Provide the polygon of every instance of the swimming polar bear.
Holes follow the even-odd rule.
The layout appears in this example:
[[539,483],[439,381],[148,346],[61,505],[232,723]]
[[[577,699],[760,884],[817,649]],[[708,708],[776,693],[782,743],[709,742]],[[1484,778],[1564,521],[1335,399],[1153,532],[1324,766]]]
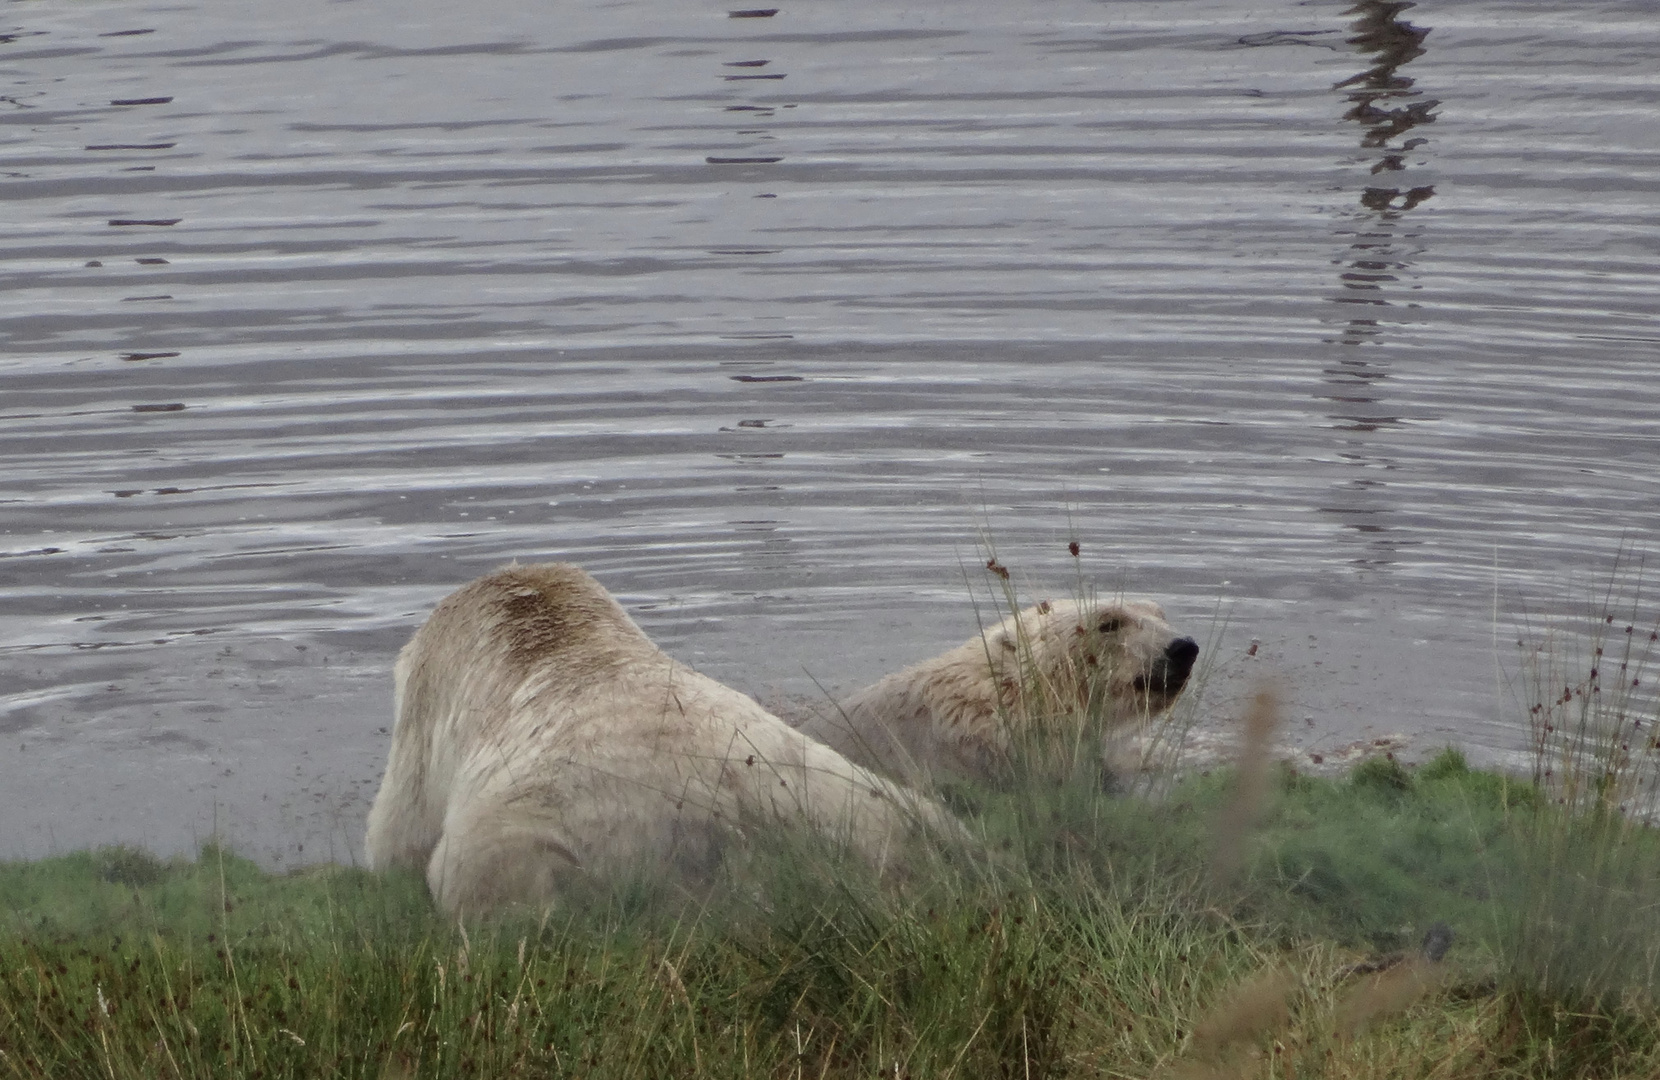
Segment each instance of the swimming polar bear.
[[662,653],[600,584],[574,565],[552,563],[504,567],[445,597],[400,654],[395,667],[395,724],[386,772],[369,815],[366,848],[370,868],[424,868],[433,896],[445,911],[479,913],[511,903],[546,904],[572,879],[655,867],[697,874],[714,868],[724,844],[757,825],[775,821],[806,823],[880,867],[918,829],[958,835],[961,827],[938,805],[858,766],[795,730],[742,694],[691,670]]
[[1028,735],[1044,736],[1037,728],[1059,721],[1061,740],[1084,729],[1081,721],[1104,735],[1167,710],[1185,686],[1200,650],[1196,641],[1173,630],[1158,604],[1143,599],[1102,602],[1046,601],[1007,618],[957,648],[886,677],[801,723],[801,729],[859,764],[917,783],[942,773],[991,780],[1006,778],[1014,752],[1033,749]]

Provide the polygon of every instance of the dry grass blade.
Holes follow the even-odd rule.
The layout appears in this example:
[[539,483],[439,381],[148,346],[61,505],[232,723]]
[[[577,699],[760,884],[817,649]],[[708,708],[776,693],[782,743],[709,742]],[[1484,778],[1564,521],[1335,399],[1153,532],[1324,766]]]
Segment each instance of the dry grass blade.
[[1403,1012],[1427,993],[1439,985],[1445,974],[1443,960],[1453,941],[1452,929],[1443,923],[1438,923],[1428,931],[1418,953],[1383,965],[1347,993],[1337,1004],[1335,1029],[1339,1040],[1351,1040],[1377,1021]]
[[1233,989],[1195,1026],[1191,1044],[1191,1053],[1204,1058],[1215,1058],[1234,1046],[1283,1029],[1290,1021],[1289,998],[1296,988],[1296,981],[1291,972],[1280,966],[1272,966],[1254,975]]
[[1441,966],[1419,955],[1376,974],[1368,976],[1339,1002],[1336,1011],[1336,1033],[1340,1039],[1352,1039],[1378,1020],[1402,1013],[1439,983],[1442,973]]
[[1215,828],[1215,844],[1211,867],[1212,879],[1217,884],[1224,884],[1234,879],[1243,865],[1246,837],[1261,813],[1268,790],[1273,735],[1279,725],[1281,711],[1279,694],[1272,687],[1264,685],[1252,697],[1243,722],[1242,741],[1231,795],[1218,817]]

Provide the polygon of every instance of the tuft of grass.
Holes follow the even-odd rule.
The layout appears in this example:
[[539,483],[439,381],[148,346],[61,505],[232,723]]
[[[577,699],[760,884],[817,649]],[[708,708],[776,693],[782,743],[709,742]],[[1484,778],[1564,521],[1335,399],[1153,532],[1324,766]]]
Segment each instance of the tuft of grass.
[[1618,562],[1611,579],[1581,625],[1566,624],[1547,627],[1531,647],[1524,638],[1517,643],[1524,651],[1520,679],[1531,738],[1534,784],[1556,804],[1575,810],[1652,822],[1660,808],[1660,700],[1655,693],[1654,670],[1660,663],[1660,620],[1642,617],[1642,568],[1640,563],[1628,573]]
[[[1354,786],[1367,788],[1386,795],[1400,795],[1410,792],[1414,786],[1413,776],[1391,755],[1370,758],[1356,765],[1351,772],[1350,781]],[[1451,774],[1449,768],[1438,761],[1433,774],[1442,776]]]
[[1524,659],[1518,676],[1533,749],[1532,790],[1536,797],[1519,823],[1518,853],[1493,912],[1502,979],[1527,1025],[1542,1031],[1560,1032],[1564,1016],[1599,1016],[1635,999],[1652,1002],[1660,988],[1660,855],[1654,824],[1660,813],[1660,703],[1651,684],[1660,655],[1660,621],[1644,616],[1642,563],[1623,555],[1581,621],[1546,626],[1533,644],[1520,639]]

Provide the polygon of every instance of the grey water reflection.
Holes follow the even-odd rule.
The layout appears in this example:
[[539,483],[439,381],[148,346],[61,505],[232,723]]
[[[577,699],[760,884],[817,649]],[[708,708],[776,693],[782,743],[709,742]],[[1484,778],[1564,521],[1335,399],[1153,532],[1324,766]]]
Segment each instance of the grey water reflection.
[[1418,307],[1404,295],[1416,286],[1406,285],[1414,256],[1421,253],[1421,233],[1407,215],[1434,195],[1433,183],[1412,185],[1402,174],[1409,172],[1409,156],[1424,149],[1430,141],[1414,130],[1434,122],[1439,101],[1425,96],[1401,69],[1423,55],[1430,28],[1416,26],[1401,16],[1415,5],[1409,0],[1363,0],[1346,13],[1355,17],[1345,42],[1370,60],[1369,67],[1334,84],[1350,106],[1341,118],[1362,128],[1357,161],[1371,177],[1346,215],[1349,244],[1341,265],[1335,303],[1361,308],[1347,318],[1338,337],[1326,340],[1340,349],[1323,374],[1327,384],[1320,394],[1332,403],[1333,428],[1347,434],[1339,458],[1364,473],[1346,480],[1329,511],[1368,540],[1364,551],[1353,562],[1376,568],[1392,564],[1403,541],[1387,527],[1391,508],[1385,477],[1395,464],[1371,435],[1403,424],[1398,408],[1389,402],[1385,383],[1391,373],[1388,351],[1355,347],[1383,345],[1389,327],[1405,320],[1380,309]]
[[[1408,171],[1407,156],[1430,142],[1413,130],[1433,122],[1439,101],[1426,97],[1400,69],[1422,55],[1430,29],[1413,25],[1400,15],[1416,5],[1410,0],[1363,0],[1348,12],[1357,16],[1348,43],[1374,61],[1366,69],[1336,84],[1334,89],[1345,90],[1350,107],[1342,119],[1362,125],[1361,161],[1370,161],[1369,175],[1383,178],[1361,191],[1347,264],[1339,279],[1344,292],[1333,298],[1337,303],[1370,306],[1391,306],[1385,294],[1408,268],[1414,234],[1405,228],[1405,215],[1435,195],[1433,184],[1404,186],[1404,178],[1392,175]],[[1380,341],[1380,321],[1375,316],[1357,315],[1349,319],[1340,343],[1357,345]],[[1383,377],[1383,372],[1362,360],[1344,358],[1333,375],[1341,382],[1370,383]]]

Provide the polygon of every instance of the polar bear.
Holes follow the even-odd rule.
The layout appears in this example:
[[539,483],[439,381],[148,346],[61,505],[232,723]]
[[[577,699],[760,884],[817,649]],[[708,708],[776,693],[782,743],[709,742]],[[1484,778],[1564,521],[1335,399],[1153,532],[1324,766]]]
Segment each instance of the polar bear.
[[1173,631],[1159,605],[1145,599],[1098,602],[1046,601],[1009,617],[955,649],[888,676],[801,723],[801,729],[859,764],[917,783],[944,774],[991,780],[1007,777],[1012,755],[1038,747],[1047,738],[1050,750],[1088,730],[1102,736],[1157,715],[1171,705],[1187,683],[1200,649],[1193,639]]
[[603,587],[573,564],[509,565],[446,596],[400,654],[395,667],[395,720],[388,765],[368,819],[366,853],[370,868],[423,868],[434,898],[448,913],[480,913],[511,903],[546,904],[573,880],[651,867],[698,873],[713,869],[726,842],[767,821],[803,822],[881,867],[899,841],[920,830],[960,834],[960,826],[938,805],[868,771],[793,729],[749,698],[672,660],[654,645]]

